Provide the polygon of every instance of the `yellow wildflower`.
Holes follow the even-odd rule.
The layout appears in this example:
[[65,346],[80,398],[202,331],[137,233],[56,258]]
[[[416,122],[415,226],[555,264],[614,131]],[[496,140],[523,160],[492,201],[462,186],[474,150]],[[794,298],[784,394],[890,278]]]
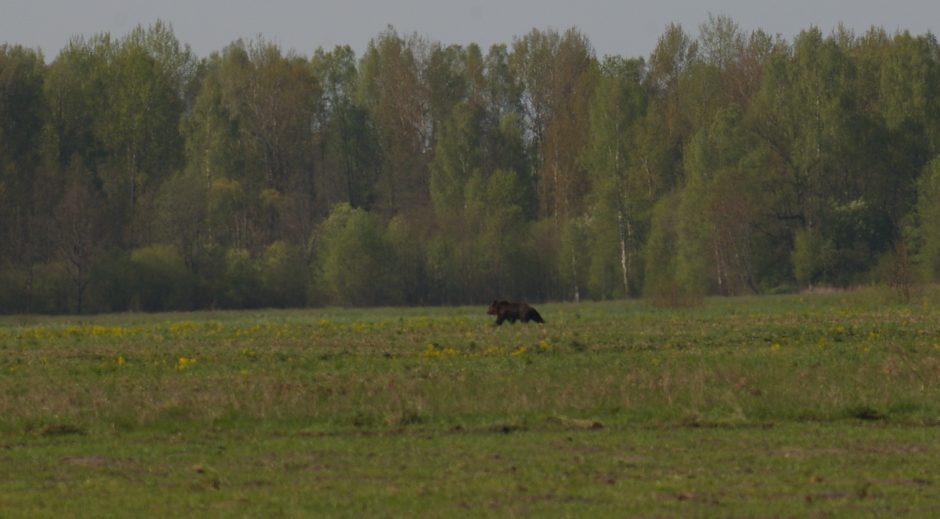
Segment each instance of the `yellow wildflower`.
[[430,359],[433,358],[442,359],[457,357],[458,351],[452,347],[447,347],[439,349],[437,347],[434,343],[428,342],[426,349],[421,355],[424,358]]

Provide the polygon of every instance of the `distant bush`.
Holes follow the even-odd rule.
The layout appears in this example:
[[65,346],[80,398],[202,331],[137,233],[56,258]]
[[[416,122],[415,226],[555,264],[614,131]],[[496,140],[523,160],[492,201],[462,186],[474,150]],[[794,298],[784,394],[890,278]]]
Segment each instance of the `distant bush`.
[[28,295],[26,289],[27,281],[26,283],[27,274],[25,268],[8,265],[0,265],[0,314],[15,313],[26,311],[26,303]]
[[192,308],[194,278],[187,268],[181,256],[173,247],[166,245],[152,245],[134,250],[129,257],[133,267],[135,280],[134,302],[133,306],[146,311],[177,310]]
[[138,305],[138,273],[132,261],[130,252],[118,249],[113,249],[105,254],[96,264],[93,270],[89,290],[87,308],[94,312],[113,312],[126,311]]
[[263,297],[263,305],[270,307],[296,307],[304,305],[306,297],[306,269],[302,254],[297,248],[283,241],[276,241],[267,247],[261,259],[259,271]]
[[77,301],[76,292],[64,262],[56,261],[38,265],[33,270],[31,305],[29,311],[33,313],[63,313],[77,311]]
[[225,308],[251,308],[258,307],[261,303],[260,284],[257,266],[252,259],[249,250],[236,248],[226,251],[224,262],[224,269],[225,275],[222,281],[222,287],[219,304]]
[[331,304],[358,306],[389,304],[400,302],[403,292],[400,279],[395,271],[394,250],[385,236],[385,229],[375,216],[361,209],[355,209],[346,204],[338,204],[331,212],[329,216],[318,228],[315,243],[317,257],[315,275],[318,286]]

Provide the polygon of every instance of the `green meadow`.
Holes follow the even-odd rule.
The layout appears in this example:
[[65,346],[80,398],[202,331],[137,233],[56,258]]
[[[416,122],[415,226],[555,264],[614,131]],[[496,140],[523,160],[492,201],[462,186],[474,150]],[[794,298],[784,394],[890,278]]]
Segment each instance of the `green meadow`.
[[0,318],[0,517],[131,516],[383,517],[388,516],[690,517],[701,516],[938,516],[940,506],[940,292],[926,291],[903,303],[884,290],[845,293],[706,300],[690,308],[659,308],[640,301],[537,305],[547,324],[494,326],[484,307],[333,309]]

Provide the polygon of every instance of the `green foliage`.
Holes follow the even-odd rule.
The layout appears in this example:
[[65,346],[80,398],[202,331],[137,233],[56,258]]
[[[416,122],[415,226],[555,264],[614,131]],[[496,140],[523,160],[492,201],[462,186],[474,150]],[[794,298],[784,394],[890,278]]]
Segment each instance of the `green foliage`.
[[43,58],[38,52],[19,46],[4,44],[0,45],[0,123],[0,163],[3,167],[0,171],[0,183],[18,180],[8,168],[22,168],[36,165],[40,149],[40,141],[45,109],[42,89],[44,78]]
[[134,250],[129,256],[136,280],[135,298],[139,309],[146,311],[156,311],[170,309],[188,309],[192,298],[193,276],[187,269],[182,257],[174,248],[164,245],[153,245]]
[[207,223],[213,236],[223,244],[242,245],[246,237],[247,231],[247,202],[244,190],[240,182],[222,177],[213,180],[208,189],[207,198]]
[[709,123],[702,126],[692,138],[686,150],[684,165],[687,175],[678,209],[677,278],[690,294],[703,295],[708,293],[731,294],[757,291],[754,279],[759,268],[766,277],[758,251],[769,246],[757,228],[772,229],[778,225],[764,213],[766,205],[770,203],[761,185],[761,172],[766,166],[762,152],[747,152],[753,145],[752,138],[742,126],[743,113],[732,103],[711,113]]
[[[829,34],[811,27],[787,41],[758,30],[748,32],[725,15],[708,17],[695,34],[676,24],[667,25],[649,57],[597,56],[586,35],[576,30],[533,30],[510,43],[490,46],[445,44],[389,28],[373,38],[360,58],[346,45],[304,56],[263,38],[239,40],[200,60],[162,21],[115,36],[74,37],[48,65],[40,53],[9,44],[0,46],[0,256],[0,311],[98,312],[131,309],[483,302],[495,297],[539,299],[611,299],[642,294],[681,304],[704,296],[786,291],[797,285],[850,286],[872,282],[908,285],[940,278],[933,185],[940,142],[940,46],[934,37],[874,28],[859,36],[839,26]],[[131,256],[149,250],[148,266],[175,280],[190,276],[189,291],[161,293],[153,286],[141,287]],[[66,286],[49,289],[35,275],[52,264],[68,275]]]
[[424,152],[425,140],[433,132],[424,116],[426,98],[420,95],[426,85],[421,82],[421,66],[420,57],[426,44],[416,35],[404,38],[390,27],[370,42],[360,64],[360,74],[356,102],[365,109],[374,124],[378,149],[382,159],[375,185],[377,204],[382,210],[391,211],[427,202],[427,156]]
[[209,229],[207,225],[208,207],[208,195],[206,181],[195,174],[177,174],[163,183],[156,196],[154,211],[157,219],[156,234],[162,243],[172,243],[183,256],[185,262],[191,265],[205,243]]
[[494,135],[495,141],[489,154],[493,163],[493,171],[498,169],[515,172],[517,182],[514,196],[525,217],[530,220],[535,218],[538,213],[538,201],[536,191],[536,180],[533,174],[531,164],[532,159],[526,149],[525,130],[520,116],[515,112],[509,112],[501,117]]
[[7,314],[22,311],[23,303],[26,299],[26,275],[22,272],[10,265],[2,265],[0,268],[0,313]]
[[934,281],[940,280],[940,158],[935,158],[928,165],[918,183],[917,225],[913,230],[919,239],[920,248],[917,257],[927,279]]
[[794,249],[792,255],[792,260],[796,281],[802,285],[813,285],[826,280],[831,274],[836,262],[834,246],[832,242],[825,237],[817,229],[804,229],[797,232],[794,238]]
[[632,167],[635,138],[633,133],[645,109],[646,96],[640,83],[644,64],[637,60],[626,60],[616,57],[607,57],[601,67],[597,91],[590,109],[591,123],[588,146],[582,157],[591,175],[592,187],[589,224],[588,291],[595,298],[623,297],[638,291],[640,274],[637,250],[642,240],[636,229],[645,203],[637,186],[638,172]]
[[557,264],[558,282],[562,289],[563,298],[580,301],[582,294],[586,295],[587,282],[590,266],[587,229],[588,223],[582,218],[570,218],[565,220],[561,228],[556,260]]
[[717,253],[716,230],[711,218],[709,203],[701,177],[692,176],[683,191],[676,212],[675,232],[676,236],[676,261],[675,282],[688,294],[700,298],[711,288],[712,282],[716,277],[713,273],[716,267],[715,260]]
[[276,241],[267,247],[260,261],[260,283],[263,294],[263,305],[269,307],[298,307],[305,305],[306,291],[307,269],[301,252],[285,241]]
[[468,104],[463,103],[455,106],[437,141],[435,157],[430,166],[430,175],[429,184],[431,199],[437,214],[442,215],[460,206],[464,198],[463,187],[474,173],[480,170],[480,159],[479,154],[480,144],[479,125],[480,113]]
[[[139,251],[129,252],[119,249],[111,249],[95,264],[90,285],[90,305],[95,311],[114,312],[143,309],[141,291],[168,292],[174,290],[170,287],[156,286],[154,284],[173,280],[166,278],[160,279],[165,272],[160,272],[159,255],[170,259],[169,263],[175,263],[174,251],[159,246],[157,250],[144,251],[141,259]],[[151,272],[152,277],[146,280],[147,288],[142,277],[148,267],[132,261],[133,252],[138,252],[138,258],[148,262],[146,256],[150,256],[152,261],[150,266],[157,272]],[[163,302],[157,301],[155,306],[147,309],[152,310],[165,310],[175,308],[168,304],[164,307]],[[190,301],[177,299],[172,303],[189,305]],[[172,265],[168,270],[173,270],[179,265]],[[171,303],[168,299],[165,303]]]
[[515,171],[497,169],[485,182],[478,176],[467,187],[467,200],[468,214],[478,221],[480,226],[476,241],[475,252],[481,273],[481,285],[473,292],[484,301],[487,294],[498,294],[518,298],[527,292],[529,279],[526,270],[531,263],[527,249],[528,223],[524,217],[522,208],[525,193]]
[[32,277],[35,265],[48,260],[50,245],[44,237],[53,197],[48,186],[51,174],[44,162],[54,148],[44,130],[47,121],[48,105],[43,89],[47,74],[40,52],[5,43],[0,45],[0,271],[10,285],[0,297],[0,312],[33,311]]
[[393,262],[392,269],[396,274],[396,282],[399,292],[390,294],[391,302],[398,304],[406,303],[411,304],[421,302],[427,297],[426,274],[424,258],[426,257],[425,246],[413,225],[405,217],[397,216],[388,223],[385,233],[385,238],[391,255],[385,260]]
[[[65,313],[77,311],[72,277],[66,262],[60,261],[52,261],[33,266],[32,272],[21,272],[20,283],[25,283],[25,293],[20,292],[27,298],[13,311],[17,312],[46,313]],[[27,303],[25,309],[22,303]]]
[[587,293],[594,299],[606,299],[623,297],[629,294],[630,283],[635,282],[632,265],[635,259],[631,257],[624,257],[625,253],[632,256],[632,252],[621,249],[630,245],[621,240],[627,237],[621,234],[624,230],[622,221],[623,215],[616,210],[616,200],[611,203],[596,203],[590,221],[586,223],[587,243],[585,247],[586,256],[582,258],[585,263],[582,267],[587,269]]
[[318,184],[318,198],[327,208],[344,200],[354,207],[370,208],[374,197],[374,185],[380,166],[380,155],[375,128],[368,112],[354,101],[359,77],[354,53],[350,47],[344,46],[327,53],[318,48],[310,63],[324,93],[320,101],[321,110],[316,114],[318,126],[313,136],[322,151],[321,180]]
[[248,250],[234,248],[226,251],[224,257],[224,274],[219,303],[224,308],[231,308],[256,307],[261,303],[259,274],[257,265]]
[[654,209],[651,225],[650,235],[644,251],[645,258],[644,289],[644,295],[657,299],[666,299],[678,297],[678,288],[675,278],[676,237],[675,218],[676,198],[670,197],[660,201]]
[[402,280],[397,277],[392,249],[385,237],[384,229],[375,216],[361,209],[355,209],[347,204],[339,204],[334,207],[329,216],[318,228],[314,246],[316,255],[316,275],[318,285],[331,303],[345,306],[390,304],[400,302],[402,293]]

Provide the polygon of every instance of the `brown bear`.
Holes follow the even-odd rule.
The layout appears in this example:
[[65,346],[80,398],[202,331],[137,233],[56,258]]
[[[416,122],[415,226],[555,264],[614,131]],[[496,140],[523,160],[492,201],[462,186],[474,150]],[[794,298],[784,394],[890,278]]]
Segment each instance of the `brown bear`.
[[524,302],[512,302],[504,300],[494,300],[488,310],[487,315],[497,315],[496,325],[501,325],[503,321],[508,320],[513,323],[520,319],[524,324],[530,320],[539,323],[545,322],[540,315],[535,309]]

